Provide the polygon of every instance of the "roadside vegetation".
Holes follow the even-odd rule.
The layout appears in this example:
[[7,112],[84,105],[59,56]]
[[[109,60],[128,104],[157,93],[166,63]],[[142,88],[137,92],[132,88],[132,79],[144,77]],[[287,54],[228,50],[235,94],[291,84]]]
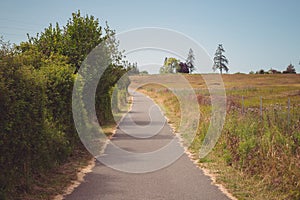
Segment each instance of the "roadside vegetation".
[[[118,44],[114,39],[115,32],[108,25],[104,27],[100,26],[99,21],[92,16],[82,16],[79,11],[72,15],[65,26],[51,25],[35,36],[28,36],[28,40],[19,44],[11,45],[2,38],[0,40],[0,163],[0,199],[47,199],[61,192],[65,186],[69,184],[72,179],[76,178],[77,169],[87,164],[91,157],[81,143],[74,126],[72,111],[72,94],[74,81],[78,75],[78,71],[83,61],[90,51],[97,46],[100,42],[107,41],[105,48],[111,63],[100,80],[96,95],[96,106],[97,118],[101,125],[106,125],[107,133],[111,132],[114,122],[111,107],[118,108],[127,102],[127,87],[130,83],[128,78],[124,77],[121,84],[116,85],[117,81],[131,68],[124,65],[122,54],[117,49]],[[117,98],[112,102],[112,90],[118,86],[120,93],[114,94]],[[114,111],[119,112],[120,108]],[[83,106],[88,109],[87,105]]]
[[[227,102],[227,113],[225,123],[220,137],[212,152],[207,156],[198,160],[198,153],[211,120],[210,118],[211,112],[210,96],[204,81],[200,75],[185,75],[195,90],[200,108],[201,119],[197,130],[197,134],[189,148],[195,159],[199,161],[199,165],[204,168],[209,169],[210,173],[216,176],[217,182],[223,184],[233,195],[239,199],[300,199],[300,97],[300,75],[296,74],[279,74],[261,75],[257,74],[250,75],[236,74],[234,75],[222,75],[226,90]],[[178,101],[171,91],[160,85],[146,85],[139,89],[154,99],[163,109],[173,125],[178,128],[180,124],[180,109]],[[135,76],[130,78],[133,83],[140,83],[147,79],[155,79],[155,75],[144,77]],[[172,80],[172,75],[165,75],[164,79],[168,80],[166,87],[176,87],[176,80]]]

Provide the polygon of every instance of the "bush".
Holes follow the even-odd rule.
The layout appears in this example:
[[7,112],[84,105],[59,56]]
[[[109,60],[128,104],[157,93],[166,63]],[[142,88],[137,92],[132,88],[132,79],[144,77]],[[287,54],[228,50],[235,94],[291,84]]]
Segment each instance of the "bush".
[[[108,63],[121,63],[123,56],[117,49],[118,44],[114,38],[114,32],[107,25],[105,29],[106,35],[102,35],[102,30],[97,19],[92,16],[81,17],[79,12],[73,13],[66,26],[62,30],[58,25],[54,28],[51,24],[44,32],[34,37],[29,37],[29,42],[24,42],[13,48],[0,37],[0,149],[0,199],[10,198],[14,199],[17,194],[29,191],[34,181],[34,177],[56,165],[65,162],[74,149],[82,146],[74,126],[72,111],[72,95],[75,75],[73,73],[76,66],[76,73],[88,53],[101,42],[106,41],[102,49]],[[111,106],[111,90],[126,71],[123,66],[111,64],[100,80],[96,95],[96,110],[99,120],[103,124],[107,121],[112,119]],[[126,97],[129,81],[128,76],[118,96],[123,102]],[[89,101],[90,97],[83,93],[75,104]],[[85,113],[78,117],[88,119],[87,113],[92,109],[85,104]],[[84,85],[83,92],[88,89],[88,85]]]
[[2,94],[0,100],[0,108],[2,112],[0,118],[0,164],[1,168],[0,181],[0,194],[8,193],[13,194],[17,191],[28,191],[33,181],[34,174],[37,174],[58,164],[63,162],[71,152],[78,137],[73,126],[71,107],[71,100],[73,81],[73,74],[70,67],[56,58],[43,62],[38,70],[31,66],[24,65],[22,57],[18,56],[11,56],[3,57],[0,64],[0,94]]
[[45,148],[47,139],[47,135],[44,130],[44,121],[45,117],[44,112],[45,98],[43,83],[32,67],[28,66],[22,66],[11,58],[7,58],[6,60],[2,60],[0,67],[0,93],[4,94],[1,99],[1,109],[0,130],[0,145],[1,143],[0,153],[1,157],[0,162],[1,170],[0,181],[0,185],[5,185],[4,189],[9,191],[14,184],[23,190],[27,190],[29,185],[30,177],[36,170],[43,167],[43,156],[47,156],[47,152]]

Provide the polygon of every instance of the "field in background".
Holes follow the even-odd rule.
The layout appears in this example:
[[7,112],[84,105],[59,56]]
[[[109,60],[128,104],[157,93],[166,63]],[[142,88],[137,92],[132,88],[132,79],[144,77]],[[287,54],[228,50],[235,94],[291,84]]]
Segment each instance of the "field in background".
[[[198,161],[201,166],[207,168],[217,176],[217,181],[225,185],[233,195],[241,199],[300,199],[300,75],[291,74],[253,75],[236,74],[222,76],[226,88],[227,102],[226,108],[227,114],[221,137],[212,152],[207,156]],[[156,84],[145,85],[139,89],[154,99],[163,109],[173,125],[178,128],[180,123],[180,111],[179,102],[168,88],[181,88],[174,75],[150,75],[148,76],[131,76],[132,85],[136,85],[156,79],[164,79],[168,83],[164,86]],[[196,92],[200,110],[201,120],[198,125],[197,134],[189,149],[197,160],[199,150],[210,123],[211,108],[210,97],[206,84],[200,75],[184,75]]]

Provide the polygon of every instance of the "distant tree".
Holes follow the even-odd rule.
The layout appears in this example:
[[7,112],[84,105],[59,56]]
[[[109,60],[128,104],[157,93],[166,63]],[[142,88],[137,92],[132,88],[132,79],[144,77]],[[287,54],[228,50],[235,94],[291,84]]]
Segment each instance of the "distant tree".
[[139,73],[142,75],[148,75],[149,74],[148,71],[144,70]]
[[271,68],[268,72],[268,74],[281,74],[281,72],[275,69],[273,69]]
[[128,73],[127,71],[128,75],[136,75],[140,74],[139,70],[137,66],[137,63],[132,63],[134,64],[129,63],[127,69]]
[[186,66],[188,67],[189,71],[190,72],[186,72],[186,70],[185,69],[181,69],[181,71],[185,71],[184,73],[191,73],[195,70],[194,63],[195,58],[194,55],[193,51],[190,47],[189,51],[186,61]]
[[255,72],[254,71],[250,71],[249,74],[255,74]]
[[228,60],[227,59],[223,54],[225,51],[222,45],[223,44],[219,44],[215,54],[214,61],[213,71],[220,70],[221,75],[224,69],[227,73],[229,70],[229,69],[227,65],[228,64]]
[[166,64],[167,66],[171,66],[173,72],[177,72],[179,70],[179,66],[180,60],[179,60],[175,58],[172,57],[168,58]]
[[257,74],[265,74],[266,72],[262,69],[260,69],[260,70],[255,73]]
[[295,67],[291,64],[286,68],[286,70],[282,72],[284,73],[293,74],[297,74],[296,73]]
[[180,62],[179,64],[179,68],[178,72],[181,73],[190,73],[190,68],[187,63]]
[[173,71],[172,67],[167,65],[168,58],[166,56],[164,62],[164,63],[162,67],[160,68],[159,73],[162,74],[173,73]]
[[182,62],[178,59],[172,57],[168,58],[166,57],[164,61],[164,65],[160,68],[160,74],[171,73],[190,73],[194,71],[195,70],[194,61],[195,59],[194,54],[192,49],[190,48],[186,61],[187,62]]
[[180,62],[179,64],[179,68],[178,72],[181,73],[188,73],[186,74],[190,73],[190,69],[188,65],[187,64],[187,63]]
[[164,65],[160,68],[160,74],[173,73],[175,73],[179,71],[180,70],[180,66],[179,65],[180,61],[177,59],[172,57],[168,58],[166,57],[164,61]]

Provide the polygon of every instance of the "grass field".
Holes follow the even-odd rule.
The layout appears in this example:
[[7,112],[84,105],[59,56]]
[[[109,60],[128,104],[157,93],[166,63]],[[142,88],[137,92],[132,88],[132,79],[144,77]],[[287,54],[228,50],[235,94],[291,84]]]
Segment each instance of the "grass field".
[[[221,183],[235,196],[239,199],[300,199],[300,74],[251,75],[235,74],[233,75],[222,75],[226,93],[226,118],[221,135],[216,145],[209,155],[199,160],[199,165],[210,170],[217,178],[217,182]],[[170,90],[170,88],[182,88],[175,75],[150,75],[148,76],[132,76],[131,80],[133,86],[142,85],[143,82],[155,83],[163,80],[164,86],[157,84],[148,84],[143,86],[139,89],[154,99],[163,109],[173,125],[178,129],[180,122],[181,112],[178,100]],[[195,159],[199,158],[198,153],[211,121],[211,105],[210,96],[205,82],[201,75],[184,75],[196,92],[201,118],[199,122],[196,136],[188,150],[194,154]],[[186,135],[181,133],[183,137]]]

